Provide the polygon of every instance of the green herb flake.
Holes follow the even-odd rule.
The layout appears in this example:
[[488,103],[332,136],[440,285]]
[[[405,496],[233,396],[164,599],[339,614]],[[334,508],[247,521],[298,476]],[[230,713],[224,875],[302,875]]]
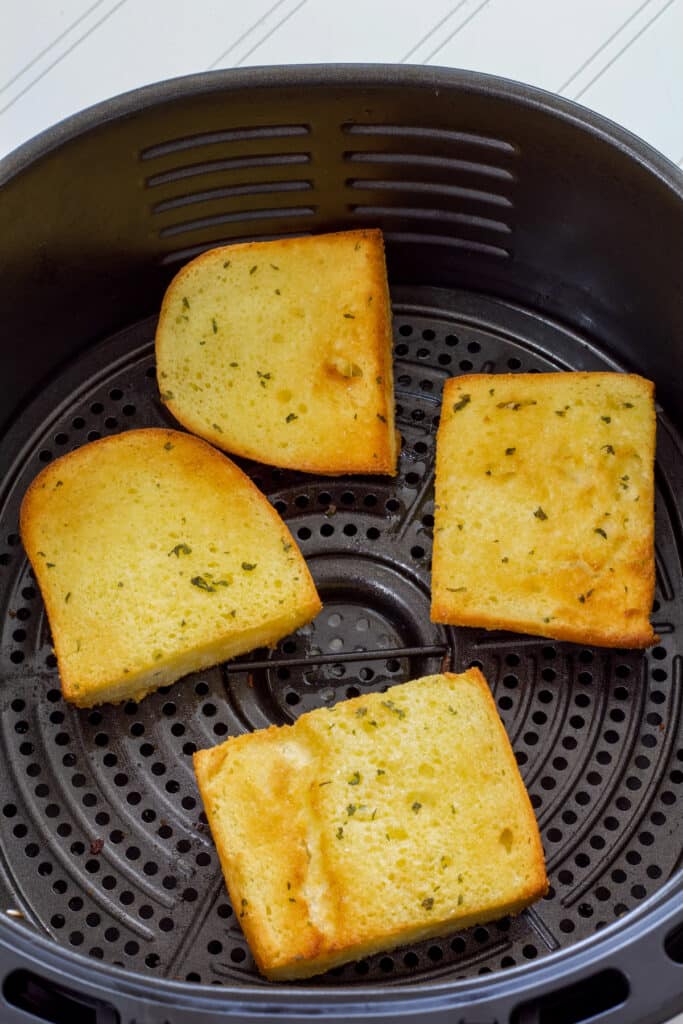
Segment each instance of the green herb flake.
[[189,310],[190,308],[190,304],[188,299],[185,295],[182,299],[182,307]]
[[411,806],[411,810],[415,813],[417,814],[420,810],[422,806],[422,804],[418,801],[414,801]]
[[507,556],[505,556],[501,558],[501,562],[504,563],[508,563],[509,561],[509,557]]
[[376,416],[380,421],[386,424],[387,422],[386,418],[381,414],[377,412]]
[[606,445],[601,446],[601,451],[603,451],[607,454],[615,455],[615,451],[612,445],[608,444]]
[[534,512],[534,517],[542,521],[549,519],[547,515],[544,511],[540,505]]
[[470,394],[463,394],[461,398],[457,402],[452,405],[453,412],[457,412],[462,410],[464,408],[470,403],[471,399]]
[[255,273],[258,268],[257,269],[257,265],[255,265],[250,268],[249,274],[252,275]]
[[277,287],[274,291],[275,294],[279,296],[281,295],[281,290],[278,288]]
[[336,838],[340,840],[340,839],[344,838],[343,837],[344,832],[343,827],[339,826],[336,831]]
[[611,423],[611,417],[609,416],[601,416],[601,420],[607,424]]
[[217,322],[215,318],[212,318],[212,329],[214,334],[218,334],[218,327]]
[[361,780],[361,777],[359,772],[356,770],[348,781],[348,785],[355,786],[359,784]]
[[461,586],[456,588],[446,587],[446,590],[450,592],[455,593],[463,592],[467,590],[467,586]]
[[348,817],[352,816],[356,813],[357,805],[351,803],[347,805],[346,812]]
[[457,901],[457,905],[460,906],[464,903],[464,898],[463,894],[459,894],[458,897]]
[[319,787],[322,787],[328,785],[332,783],[332,780],[327,780],[320,783],[319,782]]
[[493,396],[495,393],[495,388],[490,388],[488,393],[489,393],[490,396]]
[[376,378],[376,383],[379,385],[383,384],[383,376],[381,375],[377,375]]
[[356,709],[355,714],[356,717],[363,717],[367,715],[367,706],[361,706]]
[[117,586],[119,588],[123,588],[124,586],[124,585],[123,581],[118,581]]
[[167,441],[164,445],[164,450],[169,451],[173,449],[174,445],[169,441]]
[[598,534],[602,536],[605,539],[607,539],[607,535],[603,528],[597,527],[599,528],[595,528],[593,532]]
[[287,541],[286,542],[284,538],[281,538],[281,541],[284,552],[287,552],[291,550],[293,545],[292,543]]
[[288,896],[288,901],[291,903],[296,903],[296,899],[295,898],[290,896],[289,898]]
[[168,552],[168,556],[175,555],[178,559],[180,556],[180,554],[187,555],[191,554],[192,549],[184,542],[176,545]]
[[507,456],[511,455],[515,453],[516,449],[515,447],[510,447],[505,450],[505,455]]
[[257,567],[257,563],[250,563],[243,560],[241,566],[244,571],[252,571]]
[[47,568],[51,568],[55,567],[56,563],[50,562],[46,562],[46,566]]
[[160,400],[164,403],[168,402],[174,398],[174,393],[169,390],[168,391],[160,392]]
[[629,408],[629,409],[634,407],[633,403],[629,402],[625,402],[621,404],[623,408]]
[[223,268],[226,269],[230,266],[231,261],[229,260],[228,260],[223,263]]
[[67,603],[68,603],[71,597],[71,592],[67,592],[64,599],[66,604]]
[[343,316],[346,319],[355,319],[355,317],[353,314],[349,313],[344,313]]
[[453,803],[450,804],[451,813],[454,815],[456,815],[457,814],[456,809]]
[[395,714],[400,718],[398,719],[403,719],[407,716],[405,710],[399,707],[391,700],[381,701],[382,706],[383,706]]
[[382,775],[386,774],[386,771],[384,769],[380,768],[378,768],[377,771],[377,775],[378,777]]
[[239,368],[239,363],[234,361],[229,364],[231,368]]
[[543,618],[543,622],[546,624],[550,623],[552,617],[546,616]]
[[422,907],[426,910],[431,910],[434,905],[434,901],[433,897],[425,897],[421,903]]
[[292,422],[298,418],[297,414],[290,412],[286,417],[285,422],[288,423]]
[[509,409],[516,411],[523,407],[535,405],[537,404],[537,400],[526,400],[524,401],[511,401],[498,403],[496,408],[503,409]]
[[241,907],[240,918],[243,918],[246,914],[246,909],[248,906],[248,900],[242,897],[241,903]]
[[584,594],[579,595],[578,599],[581,604],[585,603],[589,599],[593,592],[593,589],[590,589]]
[[215,592],[216,588],[210,583],[202,576],[196,576],[192,577],[190,581],[192,585],[207,592]]

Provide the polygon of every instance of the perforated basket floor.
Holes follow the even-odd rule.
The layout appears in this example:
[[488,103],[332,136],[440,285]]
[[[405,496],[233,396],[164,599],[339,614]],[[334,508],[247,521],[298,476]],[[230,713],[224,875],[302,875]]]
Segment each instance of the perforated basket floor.
[[339,968],[321,980],[342,985],[473,976],[542,958],[628,914],[680,869],[683,767],[681,517],[675,501],[683,456],[680,442],[659,411],[656,526],[658,579],[653,621],[662,641],[647,653],[586,648],[511,634],[441,627],[429,622],[429,581],[432,538],[434,442],[443,380],[458,373],[615,368],[613,363],[568,331],[495,300],[428,289],[405,289],[394,294],[397,421],[403,440],[398,479],[359,477],[323,479],[248,464],[247,470],[287,520],[307,559],[325,604],[319,619],[277,647],[183,680],[135,704],[80,711],[63,704],[45,613],[18,536],[18,508],[25,489],[44,463],[88,440],[137,426],[176,425],[157,398],[153,364],[153,321],[138,324],[91,351],[64,373],[26,415],[19,445],[14,434],[0,505],[0,580],[1,646],[0,907],[18,913],[55,942],[138,972],[213,984],[260,981],[226,892],[191,769],[191,753],[241,731],[292,720],[306,710],[439,670],[480,665],[492,687],[539,819],[552,883],[548,898],[519,916]]

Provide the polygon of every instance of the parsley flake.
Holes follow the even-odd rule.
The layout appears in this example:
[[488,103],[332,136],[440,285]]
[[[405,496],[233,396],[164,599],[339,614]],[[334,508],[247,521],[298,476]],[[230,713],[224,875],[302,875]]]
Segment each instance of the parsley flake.
[[202,576],[196,576],[191,578],[190,582],[194,586],[207,592],[215,592],[216,588],[210,583]]
[[192,549],[184,542],[176,545],[168,552],[168,556],[174,555],[179,559],[180,554],[187,555],[191,554]]
[[534,512],[534,517],[542,521],[549,519],[547,515],[544,511],[540,505]]
[[242,563],[242,569],[245,571],[252,571],[257,567],[257,563],[251,563],[244,561]]
[[453,412],[457,412],[463,409],[466,405],[470,403],[471,399],[470,394],[463,394],[461,398],[453,405]]

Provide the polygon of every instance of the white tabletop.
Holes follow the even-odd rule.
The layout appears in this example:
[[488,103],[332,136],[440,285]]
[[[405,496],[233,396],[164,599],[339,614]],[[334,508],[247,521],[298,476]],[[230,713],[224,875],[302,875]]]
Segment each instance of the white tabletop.
[[543,87],[599,111],[642,137],[679,165],[683,167],[683,0],[359,0],[111,0],[5,0],[0,38],[0,157],[59,120],[98,101],[151,82],[208,69],[256,65],[331,62],[387,62],[437,65],[484,71]]
[[150,82],[211,68],[317,62],[403,62],[466,68],[498,74],[546,88],[587,105],[629,128],[683,167],[683,0],[498,0],[212,0],[6,0],[0,42],[0,156],[71,113],[116,94]]

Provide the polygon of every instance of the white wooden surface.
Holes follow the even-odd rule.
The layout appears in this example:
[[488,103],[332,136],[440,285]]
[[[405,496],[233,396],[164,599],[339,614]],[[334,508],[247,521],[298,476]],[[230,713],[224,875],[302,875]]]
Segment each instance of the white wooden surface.
[[559,92],[605,114],[647,140],[683,167],[683,0],[409,0],[173,0],[4,0],[0,52],[0,156],[62,118],[95,102],[146,83],[210,68],[252,65],[315,62],[409,62],[467,68],[499,74]]
[[160,0],[4,0],[0,50],[0,157],[55,122],[94,103],[143,84],[208,69],[253,65],[323,62],[392,62],[460,67],[502,75],[558,92],[606,115],[647,140],[678,165],[683,167],[683,0],[410,0]]

